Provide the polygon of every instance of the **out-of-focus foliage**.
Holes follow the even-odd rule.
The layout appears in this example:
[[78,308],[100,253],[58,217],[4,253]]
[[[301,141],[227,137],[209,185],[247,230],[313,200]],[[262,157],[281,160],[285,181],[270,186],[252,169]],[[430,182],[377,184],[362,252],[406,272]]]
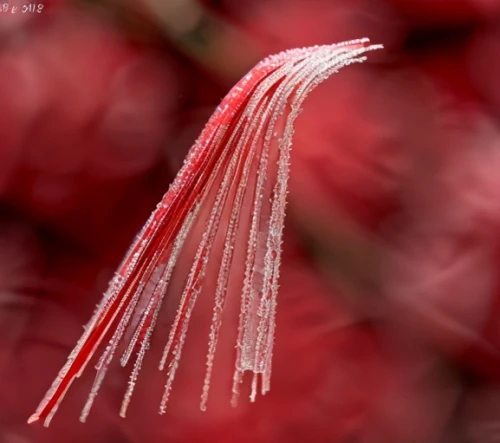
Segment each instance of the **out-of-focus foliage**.
[[[495,442],[500,419],[498,384],[500,377],[500,172],[500,66],[499,1],[493,0],[113,0],[102,1],[34,0],[0,0],[0,398],[0,443],[127,442],[263,442],[313,442]],[[347,69],[318,88],[308,100],[296,128],[271,393],[254,404],[243,403],[234,410],[214,392],[206,413],[198,411],[196,374],[205,368],[192,368],[187,360],[166,417],[156,415],[164,377],[153,363],[147,367],[126,421],[116,413],[127,376],[114,370],[86,426],[76,422],[91,379],[83,377],[48,430],[25,423],[74,344],[126,248],[167,187],[209,115],[234,82],[265,55],[290,47],[327,43],[365,36],[387,48],[365,65]]]

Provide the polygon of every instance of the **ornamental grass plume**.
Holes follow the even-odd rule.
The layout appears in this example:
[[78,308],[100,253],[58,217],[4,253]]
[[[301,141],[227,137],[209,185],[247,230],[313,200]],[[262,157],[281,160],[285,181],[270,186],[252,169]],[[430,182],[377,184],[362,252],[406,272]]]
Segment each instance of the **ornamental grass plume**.
[[[229,93],[217,108],[189,153],[180,172],[127,253],[78,343],[35,413],[29,419],[29,423],[41,419],[48,425],[72,382],[79,377],[97,352],[102,352],[97,362],[95,380],[80,420],[85,421],[114,357],[118,357],[121,365],[133,367],[119,414],[125,416],[157,323],[168,316],[171,295],[174,278],[182,281],[178,306],[159,364],[159,369],[165,372],[165,384],[159,412],[165,413],[171,389],[181,358],[190,322],[198,299],[212,299],[213,309],[209,329],[205,376],[201,393],[201,410],[206,408],[219,336],[223,325],[237,324],[234,373],[232,387],[232,403],[236,405],[246,371],[250,372],[250,400],[254,401],[258,392],[265,395],[270,386],[279,276],[294,121],[299,114],[304,100],[313,88],[345,66],[365,61],[365,53],[382,47],[361,39],[338,44],[290,50],[267,58],[250,71]],[[239,297],[239,319],[226,322],[226,304],[234,303]]]

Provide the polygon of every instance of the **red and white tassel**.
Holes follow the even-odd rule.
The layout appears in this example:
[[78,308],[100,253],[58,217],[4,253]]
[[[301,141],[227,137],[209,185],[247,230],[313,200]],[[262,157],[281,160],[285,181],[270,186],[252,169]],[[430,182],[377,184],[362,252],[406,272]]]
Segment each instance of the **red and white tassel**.
[[[174,273],[185,258],[186,240],[197,245],[160,363],[160,370],[166,371],[166,382],[159,412],[164,412],[181,357],[193,310],[203,288],[203,296],[208,296],[204,284],[208,266],[216,262],[214,286],[210,292],[214,298],[201,407],[206,408],[214,360],[230,281],[239,280],[241,295],[233,384],[233,405],[237,401],[244,372],[252,371],[251,400],[255,400],[259,385],[262,395],[270,389],[271,369],[279,275],[293,127],[304,100],[312,89],[342,67],[365,61],[365,53],[380,48],[364,39],[332,45],[290,50],[267,58],[260,63],[233,88],[219,106],[190,151],[179,174],[131,247],[73,352],[29,422],[41,419],[48,425],[70,385],[83,371],[96,352],[104,348],[96,367],[97,375],[81,417],[84,422],[113,359],[119,351],[123,367],[136,355],[120,414],[125,416],[138,377]],[[235,262],[242,262],[244,273],[233,272]],[[244,244],[244,251],[236,244]]]

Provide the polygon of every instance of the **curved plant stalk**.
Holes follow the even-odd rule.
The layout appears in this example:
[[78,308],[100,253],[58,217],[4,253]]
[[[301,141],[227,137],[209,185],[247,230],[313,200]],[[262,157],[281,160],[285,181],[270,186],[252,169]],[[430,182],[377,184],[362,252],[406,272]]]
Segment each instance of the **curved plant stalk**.
[[[290,50],[267,58],[246,75],[229,93],[219,106],[190,151],[180,172],[131,247],[78,343],[29,423],[42,418],[47,427],[72,382],[79,377],[96,352],[101,349],[102,354],[96,366],[97,373],[90,395],[80,418],[85,420],[116,352],[121,352],[120,363],[125,366],[135,357],[120,414],[125,415],[158,319],[162,316],[162,307],[171,281],[188,258],[192,262],[182,287],[178,309],[172,324],[159,366],[166,376],[165,390],[161,401],[160,412],[164,412],[181,358],[190,322],[198,297],[213,297],[213,310],[201,403],[201,408],[206,409],[215,355],[229,287],[239,286],[241,296],[237,334],[233,383],[233,405],[237,400],[245,371],[253,372],[250,398],[254,402],[259,386],[263,395],[270,389],[271,368],[282,239],[294,122],[308,93],[317,85],[344,66],[365,61],[364,53],[380,48],[364,39],[332,45]],[[235,272],[236,262],[241,262],[245,272]]]

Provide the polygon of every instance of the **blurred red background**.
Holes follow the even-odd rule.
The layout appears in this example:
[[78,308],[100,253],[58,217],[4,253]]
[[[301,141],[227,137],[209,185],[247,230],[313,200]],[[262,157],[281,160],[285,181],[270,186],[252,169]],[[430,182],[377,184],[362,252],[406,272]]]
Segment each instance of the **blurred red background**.
[[[500,2],[496,0],[81,0],[1,1],[0,17],[0,443],[127,442],[360,442],[367,443],[494,442],[499,438],[500,315]],[[168,186],[207,119],[230,87],[265,55],[292,47],[330,43],[362,37],[384,44],[385,50],[362,66],[345,69],[311,94],[297,123],[293,152],[290,200],[283,265],[272,390],[268,396],[234,409],[216,397],[206,414],[198,411],[198,387],[182,376],[166,417],[156,415],[163,378],[150,363],[126,420],[117,417],[125,374],[112,374],[86,425],[78,422],[79,411],[85,400],[89,378],[77,384],[49,429],[25,424],[72,348],[126,248]]]

